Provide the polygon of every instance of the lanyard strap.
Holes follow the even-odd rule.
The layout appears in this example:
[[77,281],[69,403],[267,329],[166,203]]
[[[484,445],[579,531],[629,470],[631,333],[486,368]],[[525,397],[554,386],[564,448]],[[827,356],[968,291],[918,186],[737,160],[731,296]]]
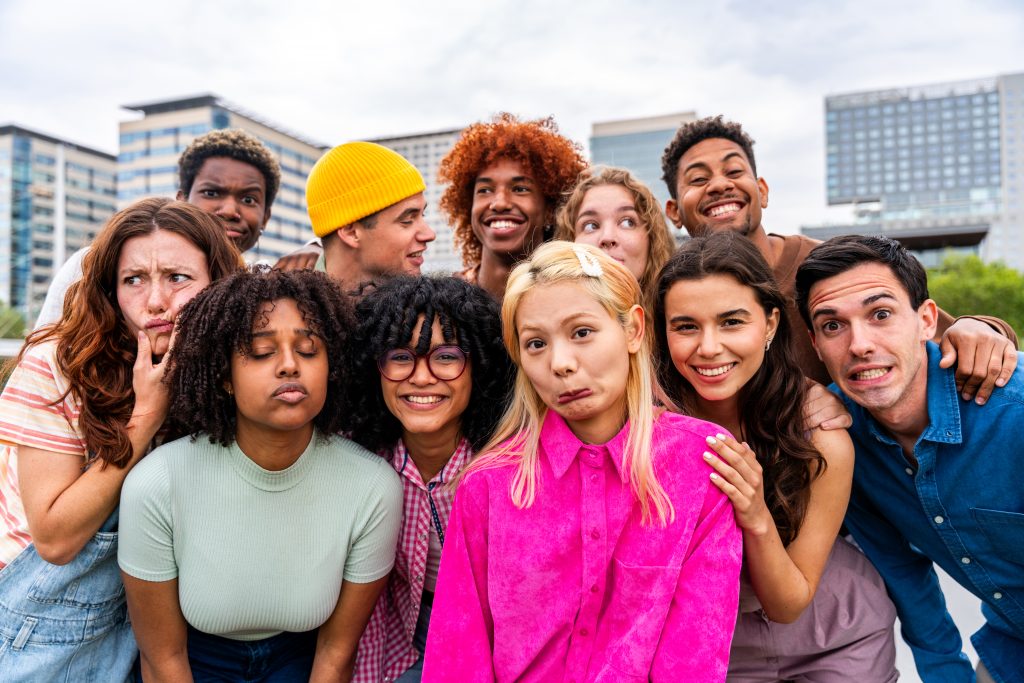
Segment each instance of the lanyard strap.
[[435,503],[432,497],[432,492],[437,484],[439,482],[430,482],[427,487],[427,493],[431,514],[432,522],[439,539],[439,543],[443,548],[445,535]]

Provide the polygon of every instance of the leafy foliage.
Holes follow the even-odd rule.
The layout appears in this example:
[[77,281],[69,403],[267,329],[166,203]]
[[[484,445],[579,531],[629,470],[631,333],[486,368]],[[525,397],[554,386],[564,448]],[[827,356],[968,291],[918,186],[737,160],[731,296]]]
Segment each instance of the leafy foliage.
[[985,263],[976,255],[958,256],[950,255],[945,258],[940,266],[928,270],[928,283],[931,296],[939,306],[952,315],[980,314],[998,317],[1010,324],[1017,333],[1019,340],[1024,334],[1024,274],[999,262]]

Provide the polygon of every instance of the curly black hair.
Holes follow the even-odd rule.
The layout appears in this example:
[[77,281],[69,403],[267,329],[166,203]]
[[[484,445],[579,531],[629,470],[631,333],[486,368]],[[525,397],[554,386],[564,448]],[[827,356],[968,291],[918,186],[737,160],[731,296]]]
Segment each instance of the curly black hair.
[[472,382],[469,404],[462,418],[462,433],[476,450],[481,449],[491,435],[505,407],[514,377],[513,366],[502,342],[500,315],[497,303],[485,290],[455,278],[438,276],[398,276],[379,286],[359,302],[356,307],[357,327],[350,336],[346,355],[349,365],[350,383],[347,388],[346,429],[354,441],[375,452],[391,448],[402,435],[402,425],[384,404],[377,360],[386,351],[409,344],[421,315],[417,353],[425,353],[431,345],[431,325],[438,319],[446,343],[456,344],[467,353]]
[[679,129],[663,154],[661,163],[663,174],[662,178],[666,184],[672,200],[678,200],[677,191],[679,164],[681,157],[691,148],[704,140],[721,138],[731,141],[741,148],[749,161],[753,175],[757,176],[756,165],[753,150],[754,141],[743,129],[739,123],[723,120],[722,114],[683,124]]
[[229,158],[252,166],[259,170],[265,181],[265,205],[268,210],[272,206],[281,183],[281,172],[279,163],[274,157],[270,149],[254,136],[240,129],[212,130],[194,139],[182,153],[178,162],[179,188],[185,197],[189,196],[196,177],[207,159],[214,158]]
[[235,404],[225,387],[230,378],[231,359],[235,353],[250,354],[255,329],[266,324],[262,304],[282,299],[294,300],[306,323],[324,346],[328,361],[327,400],[313,423],[322,435],[340,432],[342,412],[340,406],[349,386],[343,360],[347,337],[353,326],[351,305],[335,283],[324,273],[308,270],[285,272],[264,266],[255,266],[219,281],[204,290],[185,306],[179,314],[177,339],[169,357],[167,382],[170,388],[170,415],[175,432],[189,434],[195,439],[201,433],[208,434],[211,443],[230,444],[235,440],[237,421]]

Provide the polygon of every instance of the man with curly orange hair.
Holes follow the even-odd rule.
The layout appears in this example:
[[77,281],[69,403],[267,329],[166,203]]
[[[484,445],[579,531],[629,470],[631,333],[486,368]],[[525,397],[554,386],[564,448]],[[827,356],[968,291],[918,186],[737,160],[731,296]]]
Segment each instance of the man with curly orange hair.
[[468,127],[440,165],[439,180],[449,183],[439,205],[453,223],[454,241],[461,248],[464,270],[456,275],[482,287],[500,301],[503,297],[508,274],[516,262],[528,256],[535,247],[552,236],[555,210],[564,193],[570,189],[586,166],[578,145],[560,134],[553,118],[524,121],[511,114],[501,112],[489,122],[476,123]]

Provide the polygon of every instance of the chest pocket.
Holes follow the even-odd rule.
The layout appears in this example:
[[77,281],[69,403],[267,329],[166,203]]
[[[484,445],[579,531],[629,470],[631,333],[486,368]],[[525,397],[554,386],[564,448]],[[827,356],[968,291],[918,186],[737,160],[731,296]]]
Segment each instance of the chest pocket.
[[71,562],[65,565],[54,565],[38,559],[33,579],[25,594],[29,601],[45,604],[87,609],[99,608],[118,603],[124,600],[124,589],[117,563],[117,532],[98,532],[86,545]]
[[978,508],[972,508],[971,513],[988,540],[996,555],[1017,564],[1024,565],[1024,514]]

